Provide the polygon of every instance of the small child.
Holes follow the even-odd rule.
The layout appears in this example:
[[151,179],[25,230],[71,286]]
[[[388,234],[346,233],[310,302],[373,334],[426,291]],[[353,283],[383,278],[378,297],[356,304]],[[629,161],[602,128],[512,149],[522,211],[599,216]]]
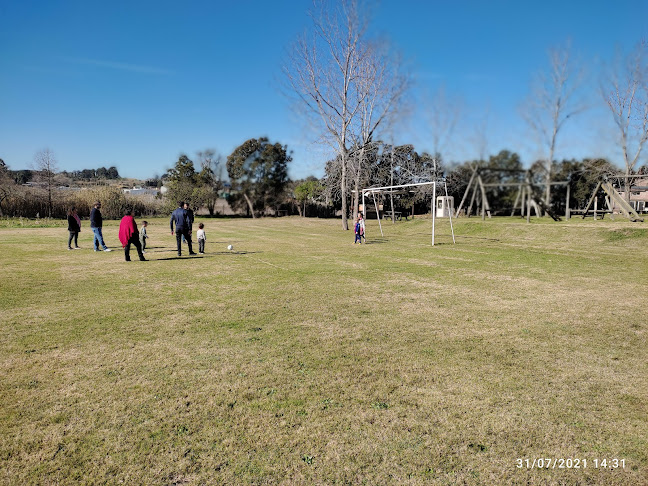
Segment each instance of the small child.
[[354,244],[361,244],[362,239],[361,228],[361,218],[359,214],[355,222],[355,239]]
[[200,254],[204,254],[205,245],[206,237],[204,229],[204,224],[200,222],[199,227],[199,228],[197,232],[197,237],[199,245],[199,252]]
[[146,229],[148,224],[147,221],[143,221],[142,224],[140,231],[140,242],[142,249],[142,253],[146,253],[145,249],[146,247],[146,239],[148,239],[147,233],[147,229]]

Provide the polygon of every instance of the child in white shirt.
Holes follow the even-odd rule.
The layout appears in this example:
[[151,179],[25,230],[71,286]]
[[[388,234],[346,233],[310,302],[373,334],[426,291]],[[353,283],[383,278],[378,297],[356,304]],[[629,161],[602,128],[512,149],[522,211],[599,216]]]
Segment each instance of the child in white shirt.
[[145,253],[146,243],[147,238],[148,240],[147,229],[147,225],[148,225],[147,221],[143,221],[139,232],[140,244],[142,248],[142,252]]
[[204,224],[200,222],[199,227],[199,228],[197,232],[197,237],[199,245],[199,252],[200,254],[204,254],[204,252],[206,237],[204,229]]

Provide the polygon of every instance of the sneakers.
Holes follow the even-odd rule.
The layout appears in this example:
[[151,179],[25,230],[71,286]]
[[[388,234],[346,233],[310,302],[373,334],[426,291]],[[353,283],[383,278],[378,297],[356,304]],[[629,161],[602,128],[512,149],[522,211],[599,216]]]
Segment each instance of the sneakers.
[[108,252],[110,252],[113,251],[109,248],[105,248],[103,251]]
[[196,255],[196,253],[194,252],[190,252],[189,255]]
[[73,248],[72,247],[68,247],[68,250],[72,250]]
[[77,250],[81,249],[81,247],[77,247],[79,246],[75,247],[72,249]]

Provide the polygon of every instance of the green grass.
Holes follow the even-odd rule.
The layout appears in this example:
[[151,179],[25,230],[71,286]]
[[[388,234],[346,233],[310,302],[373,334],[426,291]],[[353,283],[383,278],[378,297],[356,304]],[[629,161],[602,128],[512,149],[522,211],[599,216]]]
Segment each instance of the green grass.
[[[439,223],[436,247],[431,246],[429,219],[384,224],[382,238],[375,220],[367,223],[369,245],[353,245],[353,233],[339,230],[339,220],[294,219],[206,219],[207,254],[203,257],[176,259],[167,219],[149,220],[149,262],[125,262],[117,243],[117,222],[108,222],[103,234],[113,253],[94,253],[87,223],[80,236],[81,251],[68,251],[65,227],[0,227],[0,483],[7,484],[648,484],[648,389],[646,295],[648,284],[648,235],[646,223],[574,220],[561,222],[501,218],[492,220],[464,219],[455,222],[456,245],[452,244],[447,220]],[[516,459],[579,458],[588,460],[586,469],[518,469]],[[593,460],[625,459],[625,469],[595,469]]]

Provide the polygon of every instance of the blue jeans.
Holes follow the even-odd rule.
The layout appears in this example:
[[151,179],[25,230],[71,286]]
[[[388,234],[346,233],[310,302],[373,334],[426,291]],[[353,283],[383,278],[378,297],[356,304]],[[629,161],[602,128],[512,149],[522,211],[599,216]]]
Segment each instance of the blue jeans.
[[108,248],[104,242],[102,234],[102,228],[100,227],[93,227],[91,228],[94,234],[94,238],[93,243],[95,251],[96,250],[98,250],[100,245],[102,246],[104,250]]

